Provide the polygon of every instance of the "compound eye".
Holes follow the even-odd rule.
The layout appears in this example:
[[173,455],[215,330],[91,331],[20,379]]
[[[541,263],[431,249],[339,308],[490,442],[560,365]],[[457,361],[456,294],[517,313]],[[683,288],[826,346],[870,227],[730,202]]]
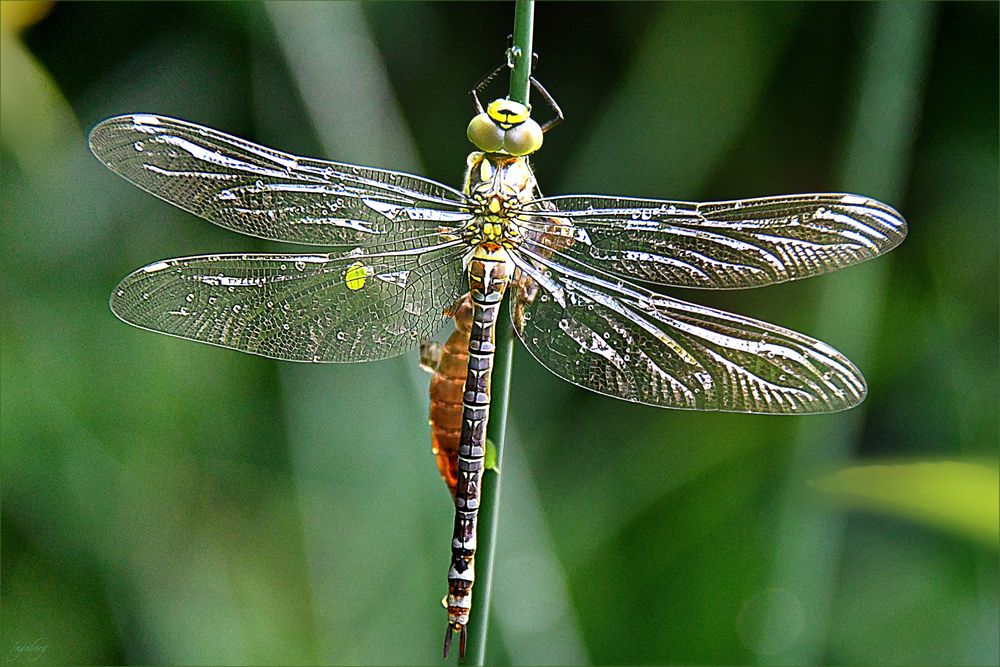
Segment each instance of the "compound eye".
[[480,150],[491,153],[499,151],[503,145],[504,139],[504,132],[492,121],[487,113],[482,113],[475,116],[470,122],[467,129],[467,138]]
[[529,118],[519,125],[508,130],[504,135],[503,144],[504,149],[513,156],[521,156],[530,154],[536,151],[541,147],[543,140],[543,133],[537,122]]

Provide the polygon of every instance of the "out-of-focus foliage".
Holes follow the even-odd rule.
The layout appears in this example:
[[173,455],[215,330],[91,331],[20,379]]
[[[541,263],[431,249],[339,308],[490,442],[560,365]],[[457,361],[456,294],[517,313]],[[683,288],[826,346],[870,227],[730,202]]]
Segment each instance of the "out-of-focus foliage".
[[1000,542],[1000,475],[996,467],[970,463],[948,462],[890,465],[875,465],[851,467],[815,481],[812,486],[820,490],[845,496],[861,507],[895,513],[966,534],[995,546]]
[[0,5],[0,30],[9,34],[14,34],[42,20],[52,10],[53,2],[44,2],[29,0],[15,2],[5,2]]
[[[885,199],[905,213],[911,236],[885,259],[810,281],[740,292],[670,292],[692,300],[780,323],[830,342],[859,363],[871,387],[866,403],[847,414],[791,418],[662,411],[595,396],[552,377],[522,352],[515,360],[490,652],[497,664],[623,663],[744,664],[996,664],[998,660],[997,552],[974,541],[886,515],[844,513],[806,482],[865,460],[996,460],[998,436],[998,53],[996,4],[686,3],[541,3],[536,10],[537,73],[567,113],[534,162],[545,194],[587,192],[702,200],[842,189]],[[2,651],[13,660],[59,663],[422,664],[438,661],[452,509],[429,452],[424,376],[414,355],[366,365],[314,367],[278,363],[134,330],[116,321],[106,307],[109,290],[129,271],[156,259],[211,252],[271,251],[282,247],[228,233],[143,194],[103,168],[87,151],[84,130],[106,116],[143,110],[182,117],[292,152],[412,171],[458,185],[465,159],[469,85],[499,60],[513,17],[508,4],[64,3],[34,26],[3,31],[0,215],[0,437],[2,441]]]

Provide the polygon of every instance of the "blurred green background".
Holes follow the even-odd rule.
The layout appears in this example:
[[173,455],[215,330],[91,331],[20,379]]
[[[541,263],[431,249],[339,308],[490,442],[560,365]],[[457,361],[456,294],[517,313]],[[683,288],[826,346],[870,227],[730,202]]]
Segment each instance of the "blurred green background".
[[[520,349],[516,352],[489,660],[496,664],[998,664],[998,565],[995,545],[918,521],[849,511],[806,483],[843,467],[873,462],[957,460],[995,464],[998,438],[998,4],[773,4],[543,3],[536,10],[537,73],[567,113],[534,162],[545,194],[586,192],[703,200],[815,191],[856,191],[892,203],[910,221],[910,237],[886,258],[815,280],[741,292],[669,292],[803,331],[838,347],[863,369],[871,390],[864,405],[845,414],[791,418],[657,410],[604,398],[557,380]],[[7,659],[80,664],[439,664],[452,506],[429,452],[426,387],[415,353],[378,364],[314,367],[286,364],[143,332],[118,322],[106,307],[110,290],[125,273],[157,259],[211,252],[267,251],[280,246],[231,234],[149,197],[105,169],[86,150],[85,132],[105,116],[142,111],[178,116],[292,152],[410,171],[458,186],[465,160],[469,86],[499,60],[512,23],[512,4],[65,3],[33,26],[18,28],[20,8],[4,1],[2,120],[2,311],[2,646]]]

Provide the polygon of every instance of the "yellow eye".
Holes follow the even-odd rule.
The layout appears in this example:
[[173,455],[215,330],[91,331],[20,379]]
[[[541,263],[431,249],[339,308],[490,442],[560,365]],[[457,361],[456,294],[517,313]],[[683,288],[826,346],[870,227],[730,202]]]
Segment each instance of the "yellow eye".
[[519,125],[507,131],[504,136],[503,147],[507,152],[514,156],[520,156],[527,155],[536,151],[541,147],[543,140],[543,133],[537,122],[530,118]]
[[482,113],[474,117],[468,125],[467,134],[468,139],[480,150],[488,152],[497,152],[503,144],[503,132],[490,118],[488,114]]

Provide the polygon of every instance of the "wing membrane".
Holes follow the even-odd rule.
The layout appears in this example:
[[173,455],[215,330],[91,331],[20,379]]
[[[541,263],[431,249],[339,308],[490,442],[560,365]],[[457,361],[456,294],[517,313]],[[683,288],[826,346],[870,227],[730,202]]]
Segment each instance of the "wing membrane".
[[622,277],[672,286],[698,288],[749,288],[818,275],[869,259],[896,247],[906,235],[906,223],[896,210],[875,200],[848,194],[810,194],[721,202],[693,203],[600,196],[557,196],[541,200],[559,208],[558,219],[528,215],[528,227],[537,235],[571,236],[573,243],[560,249],[561,254]]
[[451,243],[428,251],[339,256],[323,255],[218,255],[169,260],[152,264],[124,278],[112,295],[111,308],[119,318],[138,327],[276,359],[317,362],[358,362],[392,357],[417,346],[421,337],[431,337],[447,319],[444,313],[468,288],[461,260],[463,248]]
[[867,390],[862,375],[843,355],[820,341],[770,324],[658,295],[620,280],[611,283],[574,263],[562,266],[522,247],[515,261],[519,267],[518,284],[511,307],[516,332],[533,356],[554,374],[589,390],[630,401],[663,407],[760,413],[810,413],[840,411],[861,402]]
[[305,158],[270,149],[205,127],[162,116],[137,114],[111,118],[97,125],[90,134],[90,149],[105,165],[134,184],[164,200],[230,230],[271,240],[346,248],[359,247],[408,248],[423,245],[441,229],[462,227],[471,216],[463,209],[465,198],[460,192],[427,179],[391,171]]

